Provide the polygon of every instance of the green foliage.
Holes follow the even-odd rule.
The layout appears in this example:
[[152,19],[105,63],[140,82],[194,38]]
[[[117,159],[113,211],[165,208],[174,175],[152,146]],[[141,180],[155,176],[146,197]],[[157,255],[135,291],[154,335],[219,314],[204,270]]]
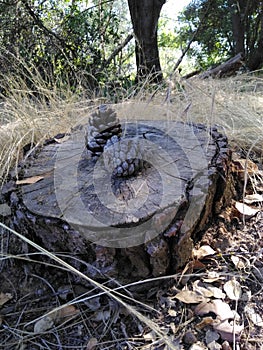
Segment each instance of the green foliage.
[[259,68],[263,61],[263,11],[262,2],[250,0],[193,0],[180,15],[178,20],[181,25],[177,28],[177,32],[181,40],[182,46],[186,47],[187,43],[194,37],[194,39],[188,54],[191,57],[195,57],[197,68],[205,68],[224,60],[240,52],[244,54],[247,66],[251,69]]
[[[121,28],[122,15],[113,7],[113,2],[102,2],[97,0],[90,3],[86,0],[86,4],[81,0],[45,0],[41,2],[35,2],[31,0],[22,0],[18,3],[11,0],[0,3],[0,20],[2,24],[0,30],[0,51],[2,63],[1,73],[23,72],[26,80],[28,73],[17,62],[29,62],[42,76],[50,85],[59,84],[69,84],[74,90],[80,85],[85,88],[93,90],[98,86],[98,82],[102,83],[106,80],[115,80],[117,75],[124,75],[123,70],[127,61],[127,57],[123,52],[116,56],[114,60],[105,66],[105,61],[112,52],[125,38],[126,34]],[[29,88],[34,88],[28,80]]]
[[182,47],[185,47],[189,41],[194,37],[191,47],[188,52],[188,56],[196,58],[196,68],[200,68],[204,69],[223,60],[231,54],[231,41],[233,41],[231,30],[231,20],[230,15],[226,8],[226,1],[222,0],[203,0],[205,1],[200,0],[196,1],[192,1],[180,15],[178,19],[180,24],[179,28],[177,30],[181,43]]
[[158,23],[158,44],[159,48],[166,48],[164,47],[173,48],[175,49],[179,48],[177,37],[177,36],[174,30],[169,29],[167,25],[168,22],[167,19],[160,19]]

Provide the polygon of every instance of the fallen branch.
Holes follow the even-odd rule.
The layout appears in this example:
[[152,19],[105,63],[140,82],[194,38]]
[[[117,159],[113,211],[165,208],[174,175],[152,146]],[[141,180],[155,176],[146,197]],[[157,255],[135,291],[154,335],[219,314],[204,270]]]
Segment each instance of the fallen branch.
[[224,76],[230,76],[232,75],[244,64],[243,59],[243,55],[244,54],[240,53],[238,54],[227,61],[212,69],[210,69],[202,73],[198,78],[205,79],[209,77],[215,77],[220,78]]
[[200,73],[201,72],[200,68],[199,70],[196,70],[189,73],[181,77],[184,79],[188,79]]

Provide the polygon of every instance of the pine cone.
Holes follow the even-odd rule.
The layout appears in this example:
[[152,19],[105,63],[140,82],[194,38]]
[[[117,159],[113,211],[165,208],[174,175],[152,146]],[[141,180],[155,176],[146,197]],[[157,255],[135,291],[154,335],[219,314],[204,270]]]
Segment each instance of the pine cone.
[[122,132],[122,129],[118,118],[117,117],[116,112],[106,105],[102,105],[98,107],[98,111],[94,112],[91,116],[89,120],[89,125],[88,130],[85,137],[86,141],[86,146],[88,150],[92,157],[97,158],[102,154],[105,146],[107,142],[111,137],[115,136],[119,139]]
[[114,135],[107,142],[104,149],[104,164],[106,169],[111,172],[113,176],[122,177],[127,177],[135,175],[144,168],[145,168],[146,164],[143,159],[143,155],[142,150],[140,146],[139,138],[128,139],[124,139],[119,143],[120,139]]

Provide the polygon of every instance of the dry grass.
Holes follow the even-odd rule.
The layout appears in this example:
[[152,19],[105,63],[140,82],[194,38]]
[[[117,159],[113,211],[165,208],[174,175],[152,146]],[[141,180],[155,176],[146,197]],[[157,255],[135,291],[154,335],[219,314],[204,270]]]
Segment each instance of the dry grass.
[[[263,99],[262,95],[263,81],[262,76],[246,75],[218,80],[204,80],[194,79],[185,81],[177,77],[169,83],[169,87],[164,89],[158,88],[149,94],[144,85],[134,97],[132,92],[127,92],[126,98],[122,95],[122,102],[115,106],[121,118],[128,119],[161,119],[182,120],[188,122],[200,122],[209,125],[217,124],[223,127],[232,144],[241,148],[262,150],[263,138]],[[89,98],[83,97],[83,93],[77,94],[69,90],[50,89],[39,75],[31,75],[32,79],[36,88],[35,91],[28,91],[24,82],[14,76],[10,77],[4,77],[5,80],[10,79],[7,84],[11,87],[9,96],[3,99],[0,110],[0,179],[4,178],[10,168],[19,157],[22,147],[29,143],[36,144],[58,133],[69,131],[71,127],[79,123],[86,123],[91,109],[102,102],[106,101],[111,102],[105,98]]]

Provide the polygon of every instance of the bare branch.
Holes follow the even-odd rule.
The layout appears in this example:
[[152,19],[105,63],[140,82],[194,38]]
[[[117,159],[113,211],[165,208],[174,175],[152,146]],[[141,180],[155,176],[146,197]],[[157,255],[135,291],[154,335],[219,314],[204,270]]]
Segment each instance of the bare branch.
[[106,67],[110,64],[110,63],[118,54],[131,40],[134,36],[133,32],[132,34],[131,32],[125,39],[111,54],[108,59],[106,59],[100,68],[99,71],[100,72]]

